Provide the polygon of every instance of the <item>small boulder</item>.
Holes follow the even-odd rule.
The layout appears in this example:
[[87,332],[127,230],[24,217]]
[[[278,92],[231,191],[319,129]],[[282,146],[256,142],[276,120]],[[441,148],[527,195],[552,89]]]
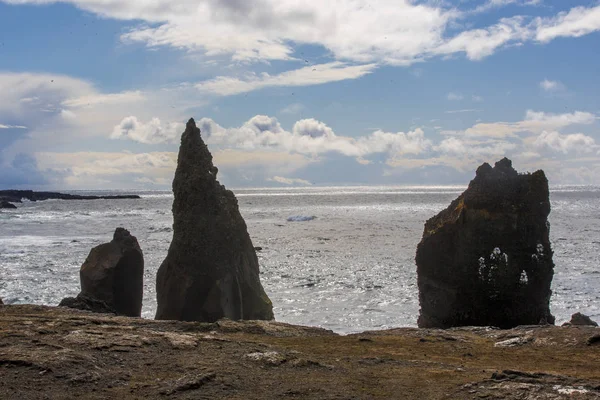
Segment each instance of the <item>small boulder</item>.
[[563,326],[598,326],[598,324],[589,317],[585,315],[578,312],[574,314],[573,314],[570,321],[563,324]]
[[123,228],[117,228],[112,241],[92,249],[80,270],[81,292],[75,299],[69,298],[62,301],[60,305],[98,312],[115,312],[119,314],[138,318],[141,314],[143,291],[143,280],[144,264],[143,255],[136,238]]
[[13,204],[5,200],[1,200],[0,203],[0,209],[16,209],[17,207]]
[[66,307],[98,313],[109,313],[116,314],[116,311],[105,302],[82,294],[80,293],[76,298],[70,297],[65,298],[59,303],[59,307]]

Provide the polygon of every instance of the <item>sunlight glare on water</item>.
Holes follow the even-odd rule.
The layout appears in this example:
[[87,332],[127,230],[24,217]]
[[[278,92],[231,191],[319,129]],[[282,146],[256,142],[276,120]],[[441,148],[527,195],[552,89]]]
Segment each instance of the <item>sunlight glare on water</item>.
[[[254,244],[264,249],[258,252],[263,285],[273,302],[277,320],[297,324],[319,326],[343,333],[403,326],[415,326],[419,308],[414,255],[422,234],[424,222],[446,207],[465,188],[440,186],[267,188],[234,190]],[[114,200],[25,202],[16,210],[3,210],[0,215],[0,295],[6,303],[31,303],[55,305],[64,297],[77,295],[79,288],[79,269],[92,247],[111,240],[115,227],[123,226],[139,239],[145,260],[143,317],[152,318],[155,312],[155,274],[167,252],[172,235],[171,192],[141,192],[142,200]],[[561,323],[578,311],[600,320],[600,273],[596,268],[600,260],[600,189],[596,187],[561,186],[551,189],[551,238],[556,266],[551,309]],[[316,216],[314,220],[298,222],[286,220],[291,216]]]

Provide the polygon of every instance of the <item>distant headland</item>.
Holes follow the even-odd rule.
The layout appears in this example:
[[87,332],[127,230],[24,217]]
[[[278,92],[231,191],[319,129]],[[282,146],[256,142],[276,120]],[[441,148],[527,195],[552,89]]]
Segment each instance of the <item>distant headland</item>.
[[[4,204],[21,203],[23,198],[32,201],[40,201],[52,199],[69,200],[90,200],[107,199],[111,200],[118,199],[138,199],[141,197],[137,195],[110,195],[102,196],[69,194],[56,192],[46,192],[44,191],[38,192],[31,190],[0,190],[0,203]],[[7,206],[8,207],[0,207],[1,208],[15,208]]]

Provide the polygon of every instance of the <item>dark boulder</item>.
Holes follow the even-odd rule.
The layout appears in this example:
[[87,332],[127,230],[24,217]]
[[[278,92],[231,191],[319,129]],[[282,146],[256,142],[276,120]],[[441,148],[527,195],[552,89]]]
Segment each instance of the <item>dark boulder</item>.
[[0,200],[0,209],[16,209],[17,207],[13,204],[5,200]]
[[255,319],[268,320],[273,319],[272,305],[260,282],[258,259],[244,220],[239,212],[237,200],[234,195],[217,181],[217,169],[213,164],[211,154],[202,139],[194,120],[190,119],[182,136],[177,168],[173,183],[174,198],[173,207],[173,238],[166,258],[160,266],[157,276],[157,310],[156,319],[162,319],[212,322],[224,317],[234,320],[245,319]]
[[0,298],[0,305],[4,305],[3,300],[2,302],[2,298]]
[[105,302],[82,294],[80,293],[76,298],[70,297],[65,298],[59,303],[59,307],[66,307],[99,313],[109,313],[116,314],[116,311]]
[[573,314],[570,321],[563,324],[563,326],[598,326],[598,323],[597,323],[590,318],[590,317],[585,315],[578,312],[574,314]]
[[141,313],[143,292],[143,278],[144,264],[143,255],[136,238],[123,228],[117,228],[112,241],[93,248],[82,266],[80,270],[81,292],[76,299],[64,299],[61,305],[98,312],[108,312],[112,310],[118,314],[135,317],[139,317]]
[[549,239],[549,224],[547,220],[550,210],[548,182],[542,170],[529,174],[519,174],[512,167],[512,162],[505,157],[493,167],[486,163],[479,167],[467,190],[451,203],[448,208],[426,222],[423,237],[417,248],[416,258],[420,305],[419,327],[492,326],[503,328],[542,323],[555,323],[549,309],[553,271],[552,252]]

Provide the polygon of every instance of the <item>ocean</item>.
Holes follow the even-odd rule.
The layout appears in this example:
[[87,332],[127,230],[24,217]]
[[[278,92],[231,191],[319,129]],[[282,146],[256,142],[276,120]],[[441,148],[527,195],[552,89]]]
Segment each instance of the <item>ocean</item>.
[[[323,327],[342,334],[397,327],[416,326],[419,308],[414,257],[426,220],[448,206],[466,187],[452,186],[399,186],[363,187],[256,188],[234,190],[254,245],[263,248],[258,252],[263,286],[273,302],[276,320],[296,324]],[[156,272],[167,252],[172,236],[172,193],[168,191],[132,191],[141,196],[141,200],[108,200],[23,202],[18,210],[0,210],[0,297],[8,304],[28,303],[57,305],[62,298],[79,293],[79,269],[92,247],[110,241],[116,227],[125,227],[137,238],[145,256],[143,318],[153,318],[156,308],[155,283]],[[553,186],[551,190],[551,240],[554,252],[555,271],[551,309],[559,325],[579,311],[600,322],[600,186]],[[122,194],[122,192],[80,192],[76,194]]]

